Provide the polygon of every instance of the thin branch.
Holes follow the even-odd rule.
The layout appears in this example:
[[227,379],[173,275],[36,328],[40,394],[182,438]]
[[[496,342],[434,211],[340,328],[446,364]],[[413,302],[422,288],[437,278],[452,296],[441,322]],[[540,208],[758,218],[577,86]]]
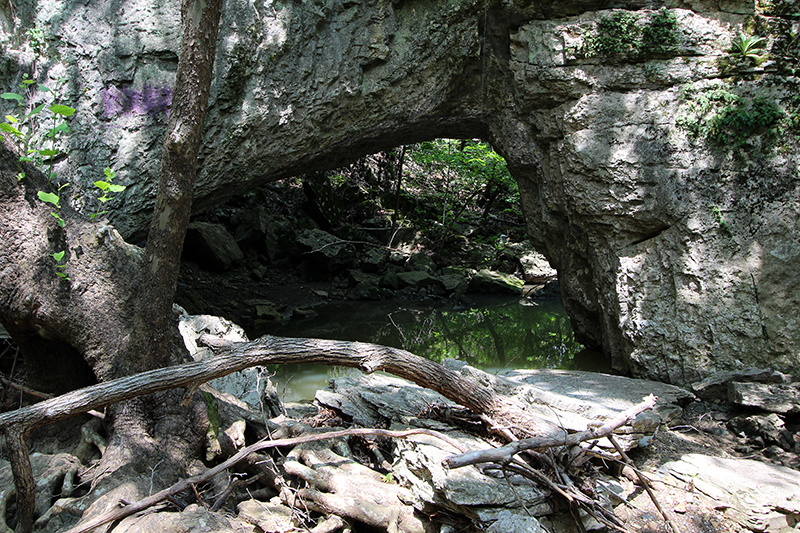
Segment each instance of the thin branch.
[[666,522],[673,533],[678,533],[679,530],[666,513],[661,506],[654,493],[647,478],[640,473],[638,469],[636,469],[631,460],[617,442],[613,435],[609,435],[608,440],[610,441],[627,465],[632,467],[643,487],[644,487],[655,506]]
[[591,428],[585,431],[562,436],[547,436],[524,439],[510,443],[502,447],[475,451],[460,455],[446,458],[442,463],[449,468],[458,468],[469,465],[489,462],[493,463],[506,464],[518,453],[524,450],[557,446],[572,446],[584,441],[606,437],[640,413],[655,406],[656,398],[652,393],[640,403],[625,411],[599,428]]

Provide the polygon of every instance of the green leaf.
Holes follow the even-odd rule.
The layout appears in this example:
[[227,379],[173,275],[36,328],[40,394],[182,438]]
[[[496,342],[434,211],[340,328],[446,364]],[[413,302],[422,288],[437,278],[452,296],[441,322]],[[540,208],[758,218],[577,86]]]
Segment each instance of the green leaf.
[[49,193],[42,191],[38,191],[38,197],[41,201],[52,204],[60,208],[60,199],[58,195],[53,193]]
[[57,155],[61,153],[59,150],[55,149],[41,149],[37,152],[44,157],[52,157]]
[[[27,78],[22,80],[22,84],[25,85],[30,85],[36,83],[36,81],[35,80]],[[42,88],[49,91],[50,90],[43,86],[39,86]]]
[[110,167],[105,167],[104,172],[105,176],[108,178],[109,182],[113,180],[115,178],[116,174]]
[[46,136],[54,139],[58,134],[63,133],[69,133],[69,129],[68,125],[64,122],[53,128],[47,130]]
[[16,93],[12,93],[8,92],[6,93],[0,94],[0,98],[2,98],[8,100],[15,100],[19,102],[23,102],[23,97]]
[[20,137],[23,136],[22,132],[10,124],[6,123],[0,123],[0,131],[3,131]]
[[65,254],[65,251],[60,251],[62,252],[58,252],[51,254],[55,261],[60,263],[63,258]]
[[65,226],[65,222],[63,218],[56,212],[51,212],[51,214],[57,221],[59,225],[59,226],[63,228]]
[[110,193],[111,192],[121,192],[125,190],[126,186],[114,184],[111,184],[109,188]]
[[20,172],[17,176],[17,180],[19,181],[23,180],[26,176],[27,175],[23,172]]
[[39,114],[46,104],[41,104],[35,108],[29,113],[26,116],[26,118]]
[[14,124],[18,122],[18,119],[14,116],[10,115],[6,115],[5,118],[9,124]]
[[101,203],[102,204],[113,199],[113,198],[105,196],[101,196],[103,197],[99,197],[98,199]]
[[94,185],[103,191],[106,191],[111,185],[110,183],[103,181],[99,180],[99,181],[94,182]]
[[50,110],[54,113],[66,117],[70,117],[75,113],[75,109],[71,107],[59,104],[54,104],[50,106]]

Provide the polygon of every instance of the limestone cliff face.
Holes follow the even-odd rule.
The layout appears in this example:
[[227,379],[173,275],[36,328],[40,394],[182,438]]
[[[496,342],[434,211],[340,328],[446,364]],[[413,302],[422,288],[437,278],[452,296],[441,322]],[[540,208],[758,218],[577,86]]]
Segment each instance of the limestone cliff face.
[[[798,165],[797,53],[797,6],[791,2],[695,1],[615,3],[573,0],[554,2],[451,0],[230,0],[225,9],[195,205],[201,209],[260,183],[316,169],[335,167],[374,150],[436,137],[482,137],[492,142],[519,181],[530,238],[558,270],[565,304],[584,342],[602,347],[619,370],[675,383],[691,382],[714,370],[756,365],[792,370],[800,357],[800,176]],[[110,165],[128,188],[111,218],[125,236],[142,235],[151,205],[178,50],[178,1],[144,0],[109,3],[40,0],[38,11],[0,9],[0,78],[11,88],[21,66],[42,79],[66,78],[62,100],[78,108],[61,174],[72,183],[76,205],[92,204],[91,183]],[[740,33],[765,36],[752,57],[730,51]],[[47,46],[35,49],[22,38],[30,27],[43,28]]]

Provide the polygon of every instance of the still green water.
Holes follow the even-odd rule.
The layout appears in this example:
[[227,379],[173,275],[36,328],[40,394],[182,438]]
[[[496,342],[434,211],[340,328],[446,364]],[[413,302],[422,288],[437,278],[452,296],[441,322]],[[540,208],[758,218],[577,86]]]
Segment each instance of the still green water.
[[[573,369],[575,355],[584,348],[575,340],[568,316],[558,301],[539,301],[495,296],[473,297],[474,305],[460,306],[389,300],[381,302],[347,302],[316,308],[317,316],[283,325],[267,332],[278,336],[333,339],[368,342],[401,348],[438,362],[446,358],[456,358],[478,368],[491,372],[518,369],[543,368]],[[284,401],[311,400],[318,389],[324,388],[332,376],[359,374],[359,370],[335,368],[319,365],[282,365],[271,370],[276,373],[272,379]]]

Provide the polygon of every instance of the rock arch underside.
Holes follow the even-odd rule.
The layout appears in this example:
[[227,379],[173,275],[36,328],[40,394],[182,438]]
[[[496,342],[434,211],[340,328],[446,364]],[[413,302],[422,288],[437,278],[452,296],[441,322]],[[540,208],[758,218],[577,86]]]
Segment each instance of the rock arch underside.
[[[775,52],[797,44],[780,40],[784,32],[797,31],[797,6],[787,1],[704,0],[667,2],[582,0],[548,1],[506,0],[230,0],[225,5],[195,199],[195,208],[201,210],[257,185],[310,171],[338,167],[370,152],[437,137],[479,137],[491,142],[518,181],[530,239],[559,272],[563,301],[583,342],[601,347],[617,370],[673,383],[690,383],[714,371],[752,366],[794,369],[800,347],[800,184],[797,149],[797,77]],[[63,101],[78,108],[59,173],[72,183],[73,201],[80,206],[107,165],[127,188],[111,218],[121,234],[134,240],[144,234],[152,204],[179,43],[179,3],[159,0],[88,2],[70,0],[0,9],[0,78],[13,89],[20,71],[35,71],[41,80],[65,78]],[[770,138],[768,124],[741,142],[720,142],[721,125],[714,122],[714,105],[744,112],[762,97],[786,113]],[[741,32],[766,36],[765,61],[732,54],[731,42]],[[614,51],[602,39],[604,21],[623,21],[629,24]],[[19,37],[34,26],[43,29],[47,49],[38,56]],[[736,100],[704,98],[712,94],[732,94]],[[654,38],[648,28],[665,30]]]

